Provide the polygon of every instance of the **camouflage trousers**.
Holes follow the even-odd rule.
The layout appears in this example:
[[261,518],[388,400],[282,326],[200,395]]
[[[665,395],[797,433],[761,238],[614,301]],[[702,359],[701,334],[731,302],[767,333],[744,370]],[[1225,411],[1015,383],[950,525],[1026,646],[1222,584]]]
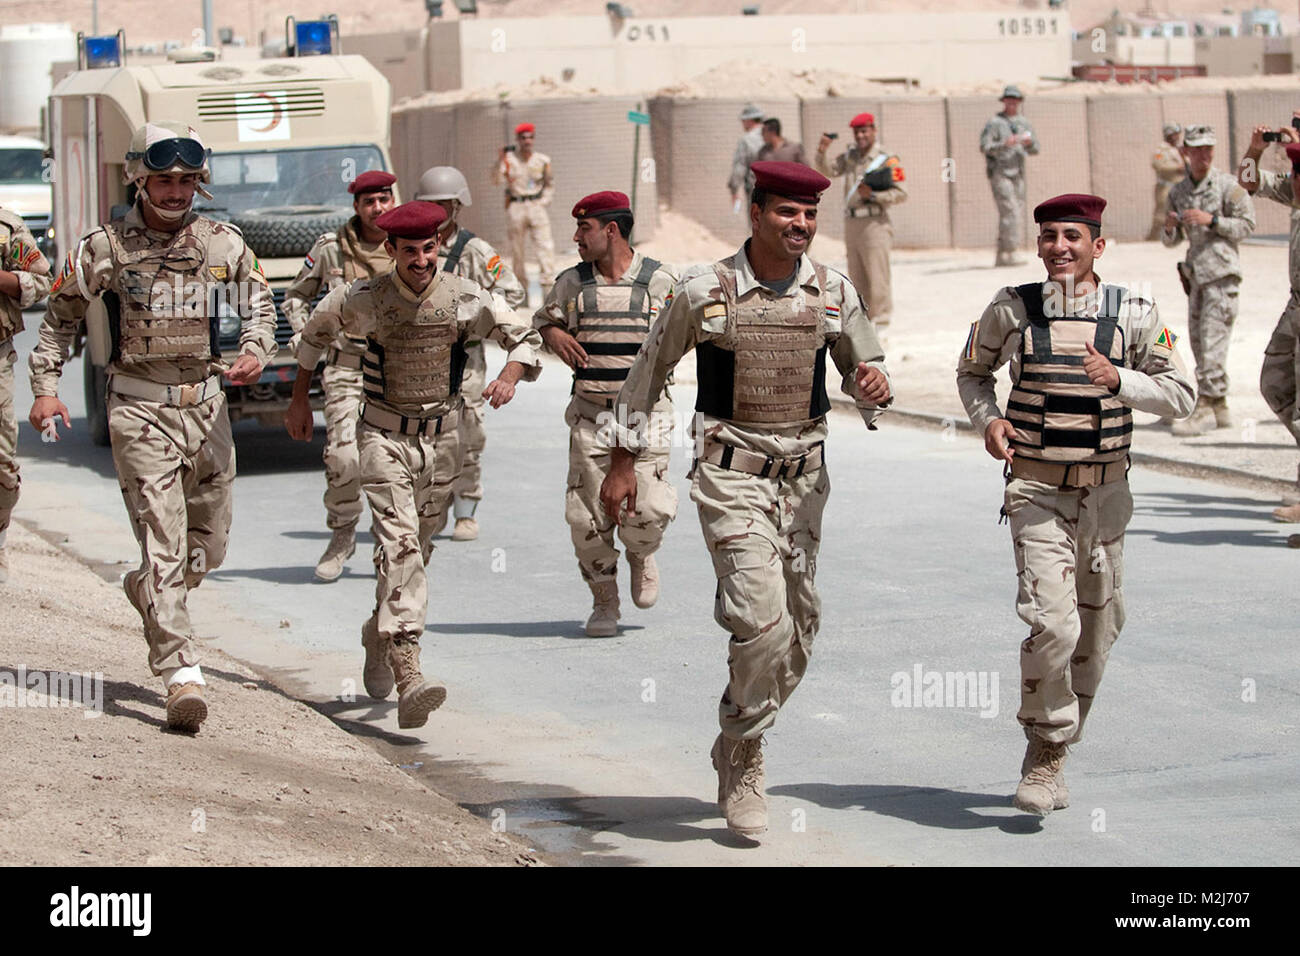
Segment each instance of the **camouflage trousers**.
[[888,327],[892,313],[892,291],[890,255],[894,230],[886,215],[872,218],[845,218],[845,241],[848,258],[848,271],[850,280],[867,305],[867,315],[879,328]]
[[324,414],[326,426],[326,437],[323,459],[327,486],[323,498],[327,514],[327,526],[331,529],[353,529],[358,522],[363,510],[359,472],[357,433],[359,407],[363,399],[363,372],[327,363],[322,371],[322,385],[325,397]]
[[1260,379],[1260,390],[1268,405],[1300,444],[1300,406],[1297,402],[1297,384],[1300,379],[1300,293],[1293,290],[1287,306],[1284,310],[1265,350]]
[[[467,348],[467,362],[461,388],[465,406],[460,419],[460,461],[457,468],[457,477],[453,485],[453,493],[457,502],[478,502],[483,496],[481,477],[481,458],[486,442],[484,423],[486,401],[481,397],[486,384],[486,361],[484,345],[480,342]],[[473,505],[469,505],[467,516],[473,515]]]
[[616,579],[619,552],[615,544],[615,530],[629,556],[646,557],[659,549],[665,529],[676,516],[678,497],[669,475],[673,406],[671,400],[663,396],[652,411],[648,431],[655,443],[636,458],[637,512],[617,526],[605,513],[600,501],[600,487],[610,468],[607,427],[601,419],[602,408],[575,396],[565,411],[565,421],[570,427],[569,466],[564,511],[583,579],[590,584]]
[[1213,282],[1201,284],[1193,282],[1189,296],[1188,313],[1189,340],[1195,361],[1198,395],[1207,398],[1225,397],[1230,389],[1226,363],[1232,329],[1238,310],[1240,277],[1230,276]]
[[400,641],[418,642],[425,629],[427,612],[427,547],[434,532],[439,503],[448,500],[454,473],[444,470],[438,463],[455,459],[459,437],[455,427],[434,437],[396,435],[361,422],[357,430],[360,455],[360,484],[371,506],[377,579],[375,608],[363,631],[375,628],[381,636]]
[[127,574],[123,585],[142,616],[151,670],[156,676],[169,669],[197,664],[201,658],[193,640],[186,595],[225,559],[232,514],[232,490],[237,466],[224,393],[195,407],[178,408],[112,393],[111,382],[107,405],[113,457],[127,514],[141,550],[141,568]]
[[544,298],[546,293],[554,284],[556,273],[554,258],[554,246],[547,208],[538,201],[512,201],[507,207],[507,233],[512,262],[512,269],[527,291],[528,287],[526,264],[526,245],[531,240],[540,270],[539,280]]
[[756,738],[773,725],[777,713],[800,682],[806,670],[820,622],[820,601],[814,582],[823,513],[830,486],[826,468],[794,478],[762,478],[700,462],[695,465],[691,498],[697,504],[702,530],[716,573],[715,619],[729,634],[729,680],[718,705],[721,733],[732,739]]
[[1023,243],[1026,188],[1024,176],[1009,177],[995,172],[988,177],[998,213],[998,230],[997,251],[1002,252],[1013,252],[1020,248]]
[[4,536],[20,493],[21,479],[16,453],[18,426],[14,404],[14,367],[17,357],[12,345],[12,339],[0,343],[0,547],[4,547]]
[[1132,515],[1132,499],[1126,478],[1093,488],[1069,489],[1014,477],[1007,483],[1004,505],[1009,520],[1019,581],[1016,613],[1031,629],[1020,650],[1021,698],[1018,720],[1027,730],[1055,743],[1079,741],[1083,726],[1099,686],[1109,653],[1126,619],[1122,586],[1124,533]]

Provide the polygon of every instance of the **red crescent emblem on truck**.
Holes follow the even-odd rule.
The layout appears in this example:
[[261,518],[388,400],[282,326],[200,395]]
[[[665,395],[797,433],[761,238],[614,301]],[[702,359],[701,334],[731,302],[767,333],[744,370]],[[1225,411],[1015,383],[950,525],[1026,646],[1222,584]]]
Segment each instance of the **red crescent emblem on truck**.
[[268,101],[271,106],[273,112],[272,117],[268,125],[262,128],[250,127],[251,132],[264,133],[272,131],[280,123],[282,116],[282,110],[279,101],[266,92],[258,92],[253,95],[262,98]]

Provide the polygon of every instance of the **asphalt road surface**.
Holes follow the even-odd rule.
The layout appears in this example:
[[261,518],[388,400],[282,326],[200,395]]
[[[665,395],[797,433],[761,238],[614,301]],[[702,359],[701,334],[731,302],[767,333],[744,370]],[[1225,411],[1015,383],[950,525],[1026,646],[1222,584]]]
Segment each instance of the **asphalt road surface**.
[[[424,670],[446,680],[450,699],[419,732],[397,731],[394,699],[378,704],[361,695],[359,630],[374,601],[368,534],[338,583],[314,584],[311,573],[325,543],[320,427],[311,446],[252,424],[237,426],[239,463],[232,542],[227,560],[191,598],[196,632],[279,676],[285,685],[438,790],[561,861],[592,863],[1131,865],[1264,865],[1294,862],[1300,848],[1294,821],[1300,808],[1296,561],[1267,501],[1225,486],[1136,469],[1131,477],[1136,505],[1126,547],[1127,624],[1114,652],[1084,740],[1067,764],[1074,806],[1040,821],[1010,807],[1024,744],[1016,722],[1018,645],[1026,630],[1014,613],[1015,577],[1008,530],[999,524],[1001,471],[970,436],[886,424],[869,434],[854,414],[834,411],[827,455],[832,484],[817,575],[824,620],[807,677],[766,737],[770,830],[760,845],[728,835],[713,802],[716,780],[708,759],[725,672],[726,636],[711,618],[715,581],[689,497],[687,447],[673,451],[680,512],[659,555],[664,592],[653,610],[633,608],[623,567],[623,630],[616,639],[586,639],[580,630],[590,607],[562,516],[568,437],[561,415],[570,385],[563,369],[550,364],[538,383],[521,385],[514,404],[489,413],[481,539],[463,544],[441,539],[431,562]],[[70,434],[54,445],[22,426],[24,494],[16,515],[114,578],[138,561],[107,451],[89,444],[80,419]],[[918,674],[974,674],[981,699],[917,706],[908,684]],[[80,364],[69,364],[61,396],[81,416]],[[16,403],[21,417],[31,405],[22,366]],[[29,328],[16,342],[24,362],[36,334]],[[692,389],[677,389],[679,407],[690,408]]]

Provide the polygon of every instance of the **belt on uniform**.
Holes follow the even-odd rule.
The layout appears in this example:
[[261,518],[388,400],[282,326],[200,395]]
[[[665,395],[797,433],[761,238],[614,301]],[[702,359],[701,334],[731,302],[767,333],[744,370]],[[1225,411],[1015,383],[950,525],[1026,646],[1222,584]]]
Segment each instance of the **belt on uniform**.
[[221,394],[221,380],[219,375],[213,375],[201,382],[190,384],[167,385],[114,372],[109,381],[109,389],[117,394],[180,407],[194,406],[210,400]]
[[378,429],[407,436],[435,437],[445,431],[451,432],[456,428],[459,418],[459,409],[454,409],[440,416],[428,418],[410,417],[378,409],[367,403],[362,406],[361,420]]
[[1095,487],[1125,478],[1131,461],[1127,458],[1116,462],[1083,464],[1054,463],[1022,458],[1018,456],[1012,459],[1009,470],[1010,476],[1025,479],[1043,482],[1065,488],[1078,488]]
[[697,459],[723,468],[763,477],[784,478],[798,477],[807,472],[813,472],[821,468],[824,462],[824,446],[819,442],[807,455],[791,458],[775,457],[752,452],[722,443],[706,443],[703,454]]
[[346,369],[361,370],[362,355],[344,352],[335,347],[330,347],[326,353],[326,363]]
[[524,202],[537,200],[542,197],[542,192],[521,196],[510,195],[510,200],[513,202]]
[[865,206],[855,207],[847,210],[847,215],[852,218],[875,218],[883,215],[885,211],[883,207],[875,204],[863,205]]

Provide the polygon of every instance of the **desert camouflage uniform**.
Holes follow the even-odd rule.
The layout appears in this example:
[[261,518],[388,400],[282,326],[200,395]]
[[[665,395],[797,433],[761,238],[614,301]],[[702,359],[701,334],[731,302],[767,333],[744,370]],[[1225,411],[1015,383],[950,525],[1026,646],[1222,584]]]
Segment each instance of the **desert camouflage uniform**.
[[[438,462],[455,461],[459,435],[453,420],[463,408],[458,382],[447,381],[445,398],[427,403],[399,402],[376,396],[390,394],[389,373],[367,351],[368,385],[380,391],[367,394],[366,408],[357,430],[360,460],[360,483],[371,505],[377,576],[375,609],[363,628],[397,643],[418,643],[426,625],[427,605],[426,563],[439,501],[446,502],[455,473],[443,471]],[[340,333],[362,340],[374,335],[382,317],[395,324],[409,324],[421,310],[438,310],[443,295],[456,304],[454,343],[492,338],[508,351],[507,359],[526,365],[524,380],[534,380],[540,372],[540,339],[535,331],[509,323],[486,292],[469,280],[438,273],[422,293],[413,293],[394,271],[372,279],[362,279],[327,294],[304,327],[297,357],[302,369],[313,368]],[[417,432],[413,434],[371,424],[366,416],[374,409],[387,418],[403,418]],[[380,316],[376,289],[383,300],[396,303],[388,316]],[[454,447],[450,456],[438,448],[445,443]]]
[[764,145],[762,134],[762,123],[742,133],[738,139],[734,151],[727,183],[728,189],[733,192],[742,192],[746,198],[753,191],[754,179],[750,167],[757,159]]
[[[795,460],[817,460],[828,429],[823,411],[794,426],[764,426],[700,411],[692,421],[698,459],[692,471],[692,494],[717,577],[715,619],[729,634],[729,678],[719,704],[719,723],[726,739],[756,739],[768,728],[804,675],[820,622],[820,602],[814,582],[823,511],[830,486],[826,467],[796,467]],[[736,304],[749,315],[767,312],[769,335],[782,369],[789,363],[779,344],[785,329],[813,329],[814,340],[823,342],[840,373],[843,392],[856,395],[855,376],[859,361],[885,371],[883,351],[849,279],[802,256],[793,283],[782,293],[765,286],[755,278],[744,248],[716,265],[726,273],[734,271]],[[735,329],[728,321],[727,297],[713,264],[688,268],[653,328],[620,393],[616,414],[621,423],[652,411],[673,367],[686,352],[697,349],[697,369],[710,357],[735,348]],[[729,447],[738,455],[750,453],[783,462],[780,475],[764,477],[701,460]],[[881,409],[858,402],[859,411],[870,428]],[[635,449],[644,446],[644,436],[623,435],[618,439]],[[766,404],[741,412],[747,420],[766,411]],[[827,397],[813,384],[811,405]],[[814,378],[811,359],[806,372]]]
[[[124,576],[127,596],[141,614],[150,651],[149,664],[155,675],[200,661],[192,637],[186,594],[224,560],[231,519],[231,491],[235,474],[235,453],[220,375],[231,366],[227,358],[165,357],[168,350],[187,348],[180,338],[153,336],[163,357],[143,357],[137,348],[123,346],[108,367],[108,417],[113,456],[126,509],[141,550],[141,568]],[[108,224],[120,238],[111,242],[104,226],[80,240],[52,289],[38,344],[29,359],[33,396],[56,396],[59,377],[91,299],[109,290],[131,298],[159,324],[177,280],[236,288],[243,325],[239,348],[264,364],[275,351],[275,312],[270,289],[254,256],[235,227],[190,214],[176,234],[147,228],[136,205],[124,217]],[[194,387],[196,393],[184,396],[177,388],[171,402],[127,395],[127,388],[162,389],[168,386]],[[119,260],[142,254],[151,258],[134,267]],[[207,342],[188,347],[206,350]]]
[[[323,500],[327,513],[327,526],[332,530],[355,528],[363,509],[359,480],[356,426],[362,395],[360,361],[365,345],[340,334],[329,350],[321,378],[325,401],[326,440],[323,455],[327,485]],[[355,215],[340,232],[323,233],[315,242],[296,278],[284,292],[283,310],[295,336],[299,336],[308,319],[313,301],[319,294],[361,278],[372,277],[390,269],[393,262],[384,249],[384,242],[368,243],[361,238],[359,219]]]
[[1300,406],[1297,402],[1297,383],[1300,379],[1300,207],[1297,207],[1292,176],[1262,170],[1260,185],[1255,195],[1290,207],[1290,233],[1289,254],[1290,296],[1265,350],[1260,379],[1261,392],[1271,408],[1300,444]]
[[[582,576],[589,586],[616,579],[619,552],[614,542],[616,525],[605,512],[600,500],[600,488],[610,469],[613,413],[605,406],[578,394],[576,390],[565,411],[565,423],[571,428],[565,513]],[[669,473],[674,407],[665,385],[647,410],[649,445],[636,459],[637,511],[617,526],[617,534],[629,556],[643,559],[659,550],[665,530],[676,515],[678,498]],[[539,330],[551,324],[575,335],[579,329],[578,299],[584,291],[577,267],[562,271],[542,308],[534,315],[534,327]],[[646,296],[647,318],[653,324],[677,280],[677,273],[661,263],[650,278]],[[592,267],[598,286],[631,286],[647,260],[636,251],[628,267],[618,281],[613,283]]]
[[890,254],[894,232],[888,208],[907,200],[908,194],[901,180],[888,190],[874,191],[865,201],[856,192],[869,166],[887,154],[877,141],[864,155],[855,144],[828,164],[823,152],[816,152],[814,162],[818,171],[829,177],[845,176],[845,242],[848,255],[848,275],[855,288],[863,295],[869,318],[879,327],[888,327],[892,314],[892,288]]
[[[444,462],[442,467],[457,475],[451,487],[456,518],[472,517],[483,496],[481,458],[486,442],[484,423],[485,402],[482,395],[486,382],[486,355],[482,340],[465,342],[467,358],[461,389],[464,405],[459,424],[459,460]],[[439,250],[439,268],[445,271],[451,251],[462,235],[470,235],[455,266],[455,275],[474,282],[491,294],[502,316],[510,321],[513,310],[526,305],[527,293],[515,274],[489,243],[466,230],[458,229],[445,239]],[[451,502],[442,502],[435,526],[443,521],[442,516]],[[444,442],[439,448],[449,452],[454,445]]]
[[[999,112],[986,123],[980,136],[980,149],[986,158],[986,171],[999,214],[998,253],[1011,254],[1023,244],[1025,198],[1026,194],[1025,163],[1026,155],[1036,155],[1039,151],[1039,144],[1030,123],[1019,113],[1012,117]],[[1008,137],[1026,132],[1035,137],[1027,147],[1018,143],[1009,147],[1004,145]]]
[[526,243],[531,237],[540,270],[539,282],[544,296],[555,282],[554,244],[547,211],[554,195],[554,180],[548,155],[534,151],[525,164],[515,152],[507,152],[504,172],[499,163],[493,170],[493,185],[506,185],[507,230],[514,274],[527,289]]
[[49,265],[21,216],[0,207],[0,270],[13,272],[19,281],[19,297],[0,296],[0,549],[4,549],[5,535],[20,491],[21,479],[16,454],[18,431],[14,403],[14,366],[17,360],[12,338],[23,329],[22,310],[32,307],[48,294],[52,282]]
[[1186,237],[1190,245],[1184,262],[1190,286],[1188,309],[1189,338],[1196,365],[1198,393],[1207,400],[1227,397],[1229,385],[1226,363],[1232,327],[1238,312],[1238,299],[1241,276],[1238,243],[1252,233],[1255,227],[1255,212],[1251,198],[1231,174],[1212,168],[1198,184],[1189,176],[1171,188],[1167,211],[1182,212],[1194,208],[1219,216],[1217,226],[1191,226],[1178,223],[1173,232],[1162,232],[1162,243],[1170,248],[1177,245]]
[[[1108,462],[1102,483],[1086,487],[1013,476],[1006,485],[1004,511],[1009,520],[1019,581],[1017,613],[1032,630],[1021,646],[1021,704],[1017,719],[1028,730],[1054,743],[1078,741],[1112,646],[1124,624],[1123,573],[1123,537],[1133,509],[1127,478],[1129,419],[1123,435],[1108,452],[1075,446],[1053,462]],[[1133,294],[1119,300],[1110,354],[1121,379],[1110,418],[1072,412],[1063,420],[1084,431],[1118,420],[1131,408],[1163,416],[1182,417],[1191,411],[1195,394],[1170,332],[1160,323],[1154,302]],[[1010,361],[1012,383],[1022,384],[1023,346],[1028,319],[1021,290],[1036,287],[1002,288],[972,328],[957,368],[957,389],[976,432],[983,436],[992,421],[1021,414],[1009,406],[1005,416],[996,405],[995,372]],[[1094,342],[1101,296],[1096,293],[1058,302],[1060,316],[1092,318],[1086,341]],[[1015,462],[1042,465],[1044,451],[1028,443],[1031,434],[1018,430]],[[1086,384],[1068,386],[1069,396],[1098,396],[1106,390]],[[1031,351],[1039,343],[1032,328],[1026,347]],[[1050,295],[1051,285],[1043,284],[1043,295]]]
[[1166,142],[1159,147],[1152,159],[1152,167],[1157,176],[1153,217],[1151,228],[1147,237],[1147,241],[1155,241],[1161,238],[1168,209],[1168,196],[1174,185],[1187,176],[1187,170],[1183,157],[1178,148]]

